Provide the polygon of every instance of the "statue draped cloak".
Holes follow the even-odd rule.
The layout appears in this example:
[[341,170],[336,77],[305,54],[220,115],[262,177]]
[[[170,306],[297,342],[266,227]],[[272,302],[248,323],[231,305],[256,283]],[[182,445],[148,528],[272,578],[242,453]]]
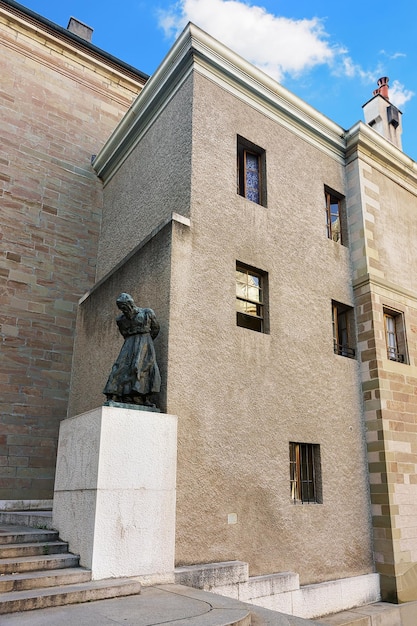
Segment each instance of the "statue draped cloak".
[[159,325],[152,309],[135,307],[133,317],[130,318],[122,314],[115,319],[120,332],[125,339],[117,359],[113,366],[103,392],[107,395],[113,395],[121,398],[134,396],[138,394],[145,395],[159,392],[161,381],[159,369],[157,363],[153,340],[159,334]]

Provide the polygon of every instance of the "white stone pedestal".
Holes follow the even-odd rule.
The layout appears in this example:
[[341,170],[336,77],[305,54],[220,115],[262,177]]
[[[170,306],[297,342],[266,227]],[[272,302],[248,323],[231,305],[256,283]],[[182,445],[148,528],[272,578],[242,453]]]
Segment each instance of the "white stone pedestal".
[[58,530],[62,539],[68,541],[70,551],[80,555],[80,564],[92,570],[93,579],[116,577],[141,576],[145,583],[173,582],[175,539],[176,462],[177,450],[177,416],[161,413],[106,406],[63,421],[60,428],[53,508],[53,527]]

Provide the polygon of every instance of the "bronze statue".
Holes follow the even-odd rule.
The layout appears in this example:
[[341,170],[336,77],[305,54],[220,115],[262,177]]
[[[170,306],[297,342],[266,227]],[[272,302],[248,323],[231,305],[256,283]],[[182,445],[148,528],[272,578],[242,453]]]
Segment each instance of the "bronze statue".
[[136,307],[133,299],[128,293],[122,293],[115,302],[122,313],[115,319],[120,332],[125,340],[118,357],[114,364],[103,392],[109,401],[142,405],[152,407],[156,406],[148,399],[151,394],[159,392],[161,380],[153,342],[159,332],[159,325],[152,309]]

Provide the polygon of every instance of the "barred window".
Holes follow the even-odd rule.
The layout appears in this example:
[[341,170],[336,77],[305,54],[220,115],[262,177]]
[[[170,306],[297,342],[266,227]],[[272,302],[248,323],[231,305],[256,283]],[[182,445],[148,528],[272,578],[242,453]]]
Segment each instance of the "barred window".
[[290,480],[291,498],[294,503],[322,503],[321,474],[320,445],[316,444],[290,442],[289,446],[290,460]]
[[389,360],[405,363],[407,363],[407,354],[405,330],[403,314],[401,312],[386,308],[384,308],[384,318],[387,352],[387,356]]

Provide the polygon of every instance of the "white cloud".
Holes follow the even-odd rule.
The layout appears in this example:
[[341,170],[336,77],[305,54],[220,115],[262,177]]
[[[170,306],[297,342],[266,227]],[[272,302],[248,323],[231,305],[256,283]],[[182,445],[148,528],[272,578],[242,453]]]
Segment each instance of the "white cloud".
[[[319,65],[327,65],[333,76],[359,80],[364,84],[376,86],[377,79],[384,74],[383,64],[379,63],[373,70],[367,70],[351,58],[348,50],[340,45],[332,44],[329,36],[325,29],[323,20],[317,17],[310,19],[292,19],[275,15],[258,5],[251,4],[250,0],[178,0],[166,10],[158,10],[159,25],[170,39],[178,36],[187,23],[191,21],[218,40],[276,79],[282,82],[288,75],[295,78]],[[414,93],[406,89],[398,81],[394,81],[390,91],[390,99],[396,106],[400,107],[413,97]],[[382,49],[379,53],[393,60],[404,55],[400,51],[390,55]]]
[[260,6],[254,6],[238,0],[180,0],[167,11],[159,11],[159,22],[167,36],[177,35],[189,20],[194,23],[252,63],[280,81],[286,73],[295,76],[319,64],[331,64],[335,56],[342,51],[338,48],[330,45],[322,21],[318,18],[296,20],[273,15]]
[[380,52],[380,54],[386,57],[390,60],[395,60],[398,58],[406,58],[407,55],[406,54],[401,52],[389,53],[386,51],[382,49]]
[[365,70],[361,65],[354,62],[351,57],[347,55],[344,51],[339,60],[337,66],[334,71],[335,75],[341,74],[349,78],[359,78],[366,84],[376,83],[378,78],[383,74],[382,66],[378,65],[374,70]]
[[398,80],[394,80],[391,86],[390,84],[389,97],[390,101],[397,107],[401,109],[407,101],[408,101],[415,95],[413,91],[407,90]]

